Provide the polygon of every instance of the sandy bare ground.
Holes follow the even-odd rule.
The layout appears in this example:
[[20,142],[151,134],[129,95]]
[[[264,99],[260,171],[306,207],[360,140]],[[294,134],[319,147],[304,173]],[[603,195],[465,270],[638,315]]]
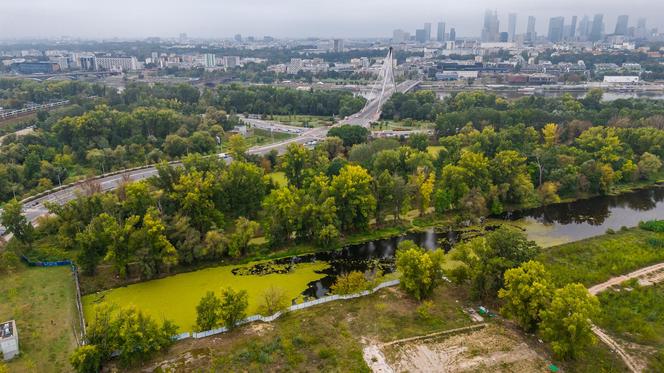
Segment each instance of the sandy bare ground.
[[664,280],[664,263],[660,263],[648,267],[642,268],[633,272],[623,275],[614,277],[605,282],[593,286],[589,288],[589,292],[594,295],[595,295],[609,288],[620,284],[625,281],[637,278],[644,285],[653,284]]
[[387,343],[381,346],[371,345],[365,348],[365,358],[373,372],[464,372],[485,371],[490,370],[494,372],[546,372],[546,362],[526,343],[524,339],[515,332],[496,324],[489,324],[481,328],[469,329],[465,332],[434,336],[425,339],[419,338],[411,338],[404,340]]

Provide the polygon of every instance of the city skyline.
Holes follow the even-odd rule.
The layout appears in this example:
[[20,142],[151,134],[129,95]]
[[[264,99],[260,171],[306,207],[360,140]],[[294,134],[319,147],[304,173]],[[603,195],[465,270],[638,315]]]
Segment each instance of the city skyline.
[[[497,12],[501,32],[508,31],[510,12],[517,15],[515,27],[517,35],[525,33],[528,16],[537,18],[536,31],[539,35],[547,35],[549,18],[561,16],[569,20],[573,16],[588,16],[592,19],[597,12],[603,14],[607,33],[613,32],[619,15],[629,15],[629,26],[635,26],[638,18],[648,17],[648,27],[657,27],[664,24],[664,4],[643,0],[636,0],[627,7],[623,2],[590,0],[573,2],[565,0],[552,4],[534,4],[520,0],[498,2],[480,1],[471,4],[441,3],[430,0],[416,0],[405,6],[400,3],[387,3],[374,0],[360,3],[342,0],[332,3],[313,4],[304,0],[290,0],[278,4],[265,0],[252,0],[223,5],[210,0],[192,0],[184,7],[181,2],[172,0],[159,1],[151,0],[143,1],[138,5],[127,0],[121,0],[111,3],[89,3],[78,0],[64,0],[54,3],[43,0],[30,1],[6,0],[0,18],[0,37],[4,39],[52,38],[62,36],[91,39],[116,37],[125,38],[137,38],[154,36],[175,37],[181,33],[198,38],[226,38],[235,34],[299,38],[310,37],[389,37],[394,29],[402,29],[413,33],[425,23],[445,22],[448,30],[454,27],[458,37],[481,37],[482,17],[487,9]],[[159,22],[146,21],[158,18]],[[436,33],[431,34],[435,40]]]

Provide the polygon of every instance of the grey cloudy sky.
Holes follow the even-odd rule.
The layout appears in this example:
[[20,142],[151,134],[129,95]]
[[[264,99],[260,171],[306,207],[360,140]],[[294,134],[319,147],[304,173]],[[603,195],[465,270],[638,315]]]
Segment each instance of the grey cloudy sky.
[[331,37],[390,36],[393,29],[400,28],[412,32],[424,22],[436,23],[440,20],[457,29],[457,35],[466,36],[479,35],[485,8],[497,9],[500,17],[502,30],[507,29],[507,14],[512,11],[519,14],[517,33],[524,32],[527,15],[536,15],[538,32],[546,32],[549,17],[604,13],[607,31],[612,31],[618,14],[630,14],[630,25],[635,25],[637,17],[648,17],[648,27],[664,27],[664,0],[658,0],[463,0],[248,0],[0,0],[0,39],[18,38],[70,36],[94,38],[113,37],[177,36],[182,31],[193,37],[227,37],[237,33],[245,35],[287,37],[304,37],[308,36]]

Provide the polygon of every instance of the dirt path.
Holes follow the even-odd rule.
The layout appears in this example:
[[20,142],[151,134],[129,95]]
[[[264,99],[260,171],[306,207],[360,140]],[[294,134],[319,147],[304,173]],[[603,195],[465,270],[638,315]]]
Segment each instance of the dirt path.
[[[634,278],[644,279],[647,283],[652,284],[664,280],[664,276],[659,272],[664,272],[664,263],[660,263],[637,270],[627,274],[614,277],[605,282],[593,286],[588,289],[591,294],[595,295],[613,286],[618,285],[623,282]],[[651,281],[655,279],[655,282]]]
[[631,372],[637,373],[643,371],[643,367],[639,364],[623,349],[621,345],[614,340],[604,331],[597,326],[593,325],[592,330],[595,335],[603,342],[619,355],[626,365]]
[[[593,286],[588,289],[591,294],[595,295],[608,289],[613,286],[618,285],[630,279],[638,279],[641,286],[653,285],[664,280],[664,263],[660,263],[640,269],[624,275],[614,277],[603,283]],[[644,367],[636,362],[635,359],[626,352],[623,347],[604,331],[598,327],[593,325],[592,330],[597,337],[619,355],[631,372],[639,372],[643,371]]]

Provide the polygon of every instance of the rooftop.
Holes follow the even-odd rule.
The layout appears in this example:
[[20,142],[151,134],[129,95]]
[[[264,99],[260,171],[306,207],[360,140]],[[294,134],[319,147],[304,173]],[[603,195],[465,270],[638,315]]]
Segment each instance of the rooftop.
[[15,321],[11,320],[0,324],[0,340],[10,338],[14,336],[14,329]]

